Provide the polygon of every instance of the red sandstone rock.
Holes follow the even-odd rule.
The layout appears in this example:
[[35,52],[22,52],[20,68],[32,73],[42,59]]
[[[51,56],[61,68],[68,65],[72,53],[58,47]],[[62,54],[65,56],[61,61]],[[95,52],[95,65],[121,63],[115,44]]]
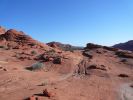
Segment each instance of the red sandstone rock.
[[46,88],[45,90],[44,88],[43,92],[44,96],[49,97],[51,97],[51,95]]
[[49,58],[49,61],[53,61],[54,59],[53,58]]
[[31,100],[36,100],[36,97],[34,96],[32,96],[28,99]]

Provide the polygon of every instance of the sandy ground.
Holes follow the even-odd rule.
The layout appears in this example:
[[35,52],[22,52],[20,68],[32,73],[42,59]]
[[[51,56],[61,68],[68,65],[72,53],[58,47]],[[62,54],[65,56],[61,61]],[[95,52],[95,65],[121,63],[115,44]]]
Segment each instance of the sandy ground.
[[[28,60],[22,61],[21,61],[13,57],[12,58],[13,52],[0,51],[1,56],[0,57],[0,66],[2,67],[0,70],[1,75],[0,76],[0,100],[23,100],[28,97],[34,95],[40,98],[40,100],[50,100],[48,99],[55,100],[133,100],[133,90],[130,86],[133,80],[133,64],[132,66],[133,60],[131,59],[130,58],[128,64],[123,63],[119,61],[119,58],[118,58],[110,52],[101,55],[99,54],[94,53],[94,58],[90,61],[90,65],[91,64],[105,65],[107,69],[106,71],[97,69],[90,70],[90,75],[79,75],[74,73],[74,70],[77,64],[81,61],[82,57],[79,53],[75,53],[75,55],[68,55],[69,58],[72,58],[74,63],[68,63],[70,62],[60,65],[52,65],[52,67],[50,63],[44,63],[48,66],[51,66],[50,69],[46,69],[39,71],[30,71],[25,69],[26,67],[31,65],[37,61]],[[51,92],[55,95],[53,97],[49,98],[42,96],[41,97],[42,91],[45,89],[49,89],[47,90]],[[123,77],[118,77],[119,74],[128,74],[129,76],[130,77],[121,78]],[[41,84],[46,84],[42,86],[41,85]]]

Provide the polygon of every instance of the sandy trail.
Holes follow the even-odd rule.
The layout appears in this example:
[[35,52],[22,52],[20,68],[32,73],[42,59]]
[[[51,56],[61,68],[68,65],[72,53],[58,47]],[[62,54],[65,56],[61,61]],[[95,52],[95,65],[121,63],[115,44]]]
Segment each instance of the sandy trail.
[[120,91],[121,95],[121,100],[133,100],[133,88],[131,87],[131,83],[127,83],[123,85],[122,85],[120,90],[121,92]]

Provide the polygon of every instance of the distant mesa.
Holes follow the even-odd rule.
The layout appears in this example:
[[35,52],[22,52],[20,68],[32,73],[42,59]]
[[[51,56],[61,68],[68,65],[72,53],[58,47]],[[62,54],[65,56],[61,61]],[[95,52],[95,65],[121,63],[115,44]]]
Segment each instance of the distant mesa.
[[133,40],[131,40],[129,41],[124,43],[120,43],[113,46],[113,47],[118,48],[124,50],[126,50],[133,51]]

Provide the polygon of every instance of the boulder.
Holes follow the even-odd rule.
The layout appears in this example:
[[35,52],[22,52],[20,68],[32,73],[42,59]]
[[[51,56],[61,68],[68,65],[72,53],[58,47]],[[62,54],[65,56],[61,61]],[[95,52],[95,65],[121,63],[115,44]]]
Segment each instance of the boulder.
[[120,74],[117,76],[124,78],[129,77],[127,74]]
[[102,48],[102,46],[100,45],[95,44],[91,43],[88,43],[85,49],[93,49]]
[[43,90],[43,95],[46,97],[52,97],[53,96],[52,93],[48,92],[48,90],[46,89]]
[[93,57],[93,55],[88,51],[83,51],[83,55],[90,58],[91,60]]
[[90,65],[86,68],[89,70],[93,69],[97,69],[106,71],[107,69],[105,65],[99,65],[94,64]]
[[32,96],[30,97],[23,100],[40,100],[39,97]]
[[32,96],[28,99],[31,100],[36,100],[36,97],[34,96]]

